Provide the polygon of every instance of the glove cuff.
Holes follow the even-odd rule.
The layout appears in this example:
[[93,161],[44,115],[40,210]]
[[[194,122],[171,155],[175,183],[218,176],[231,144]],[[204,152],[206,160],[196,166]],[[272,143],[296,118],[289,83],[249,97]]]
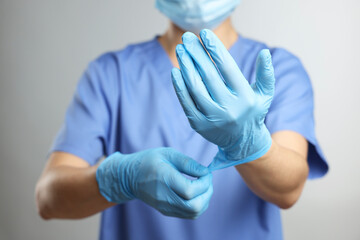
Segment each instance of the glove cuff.
[[209,166],[209,169],[212,171],[237,165],[249,162],[257,159],[261,157],[266,154],[269,150],[272,144],[272,139],[270,134],[265,125],[264,125],[262,130],[261,130],[259,135],[252,137],[254,138],[249,139],[246,145],[237,144],[229,148],[223,148],[219,147],[219,150],[213,161]]
[[121,153],[116,152],[106,158],[99,166],[96,172],[96,180],[98,184],[99,190],[101,194],[107,201],[116,203],[121,204],[133,199],[134,198],[127,187],[127,182],[125,178],[124,174],[119,174],[119,169],[123,167],[123,161],[126,161],[122,157]]

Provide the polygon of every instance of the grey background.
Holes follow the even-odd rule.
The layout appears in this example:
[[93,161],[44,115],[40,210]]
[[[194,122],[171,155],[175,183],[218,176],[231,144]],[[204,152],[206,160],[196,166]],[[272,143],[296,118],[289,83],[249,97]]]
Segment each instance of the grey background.
[[[34,187],[45,163],[45,156],[53,138],[62,123],[67,105],[71,99],[76,84],[87,63],[105,51],[122,48],[128,44],[149,39],[165,30],[168,21],[153,7],[154,0],[121,1],[109,0],[102,1],[88,0],[57,1],[53,0],[0,0],[0,188],[0,239],[96,239],[98,234],[99,215],[80,221],[42,221],[37,215],[34,200]],[[324,179],[308,182],[300,200],[291,210],[283,211],[284,233],[286,239],[360,239],[360,202],[360,159],[358,154],[360,129],[359,65],[360,43],[360,2],[356,0],[271,0],[244,0],[233,15],[234,24],[242,35],[263,41],[272,46],[283,46],[299,56],[310,74],[315,92],[317,135],[330,164],[330,172]]]

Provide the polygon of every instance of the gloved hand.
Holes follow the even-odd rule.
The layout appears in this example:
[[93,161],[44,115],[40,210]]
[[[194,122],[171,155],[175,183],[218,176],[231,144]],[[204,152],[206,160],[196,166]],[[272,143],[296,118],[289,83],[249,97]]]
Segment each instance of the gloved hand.
[[[196,218],[206,210],[213,192],[212,177],[207,168],[201,165],[192,159],[170,148],[157,148],[126,155],[118,152],[111,155],[102,162],[97,169],[96,176],[100,192],[108,201],[120,204],[135,198],[139,199],[158,210],[164,215],[192,219]],[[187,179],[182,173],[199,178],[194,180]]]
[[211,171],[251,161],[259,158],[265,154],[270,148],[272,141],[270,134],[264,123],[264,119],[272,102],[274,91],[275,78],[269,50],[262,50],[258,56],[256,66],[256,82],[250,86],[230,54],[214,33],[209,30],[202,30],[199,35],[204,46],[194,34],[187,32],[182,36],[183,44],[177,45],[176,52],[180,69],[174,68],[172,72],[173,83],[179,100],[190,123],[191,127],[206,139],[219,147],[218,153],[209,167]]

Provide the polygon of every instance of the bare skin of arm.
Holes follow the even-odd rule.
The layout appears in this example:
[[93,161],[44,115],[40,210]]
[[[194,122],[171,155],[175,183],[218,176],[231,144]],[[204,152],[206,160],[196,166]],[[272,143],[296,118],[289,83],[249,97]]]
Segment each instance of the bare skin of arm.
[[[100,194],[96,180],[96,170],[98,165],[91,166],[84,160],[72,154],[61,152],[54,152],[51,156],[36,187],[36,199],[39,215],[44,219],[50,219],[54,218],[65,219],[78,219],[87,217],[102,211],[109,207],[116,205],[109,202]],[[308,142],[302,136],[294,132],[288,131],[281,131],[272,135],[273,141],[272,147],[263,157],[248,163],[236,166],[236,168],[252,191],[260,197],[265,200],[273,203],[284,209],[290,208],[296,202],[300,196],[308,174],[308,167],[306,159]]]
[[[51,156],[36,187],[36,199],[39,215],[44,219],[50,219],[54,218],[65,219],[78,219],[87,217],[102,211],[109,207],[116,205],[109,202],[100,194],[96,180],[96,170],[98,165],[91,166],[84,160],[72,154],[61,152],[54,152]],[[307,141],[300,135],[294,132],[288,131],[282,131],[272,135],[273,143],[271,149],[263,157],[252,162],[236,166],[236,168],[252,191],[265,200],[273,203],[284,209],[291,207],[297,200],[301,193],[308,174],[308,167],[306,159],[307,147]]]
[[85,218],[116,204],[110,203],[99,193],[98,186],[96,179],[96,170],[99,165],[91,166],[84,160],[74,155],[63,152],[54,152],[50,157],[46,166],[36,186],[36,201],[39,213],[40,216],[44,219],[58,218],[75,219]]
[[248,186],[253,192],[266,201],[271,202],[279,206],[280,208],[287,209],[294,205],[297,200],[299,199],[308,175],[309,169],[307,162],[308,143],[304,137],[297,133],[290,131],[281,131],[272,135],[273,143],[269,151],[262,157],[254,161],[236,166],[237,171],[239,172]]

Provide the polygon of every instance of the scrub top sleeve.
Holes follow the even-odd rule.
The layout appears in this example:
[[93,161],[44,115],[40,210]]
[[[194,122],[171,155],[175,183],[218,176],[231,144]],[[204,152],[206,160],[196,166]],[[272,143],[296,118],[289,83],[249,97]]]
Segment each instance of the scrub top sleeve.
[[283,49],[278,48],[271,50],[276,79],[275,90],[275,95],[271,106],[265,120],[265,123],[270,132],[273,133],[283,130],[288,130],[296,132],[300,134],[306,138],[309,144],[308,155],[308,162],[310,170],[308,179],[323,177],[328,170],[328,166],[324,156],[315,136],[314,111],[313,91],[309,77],[299,59],[290,53]]
[[94,165],[105,153],[110,125],[110,99],[109,89],[115,89],[109,82],[110,78],[105,76],[102,65],[97,61],[90,63],[87,69],[82,76],[79,82],[75,93],[71,103],[67,110],[64,122],[49,152],[60,151],[70,153],[75,155],[87,161],[90,165]]

